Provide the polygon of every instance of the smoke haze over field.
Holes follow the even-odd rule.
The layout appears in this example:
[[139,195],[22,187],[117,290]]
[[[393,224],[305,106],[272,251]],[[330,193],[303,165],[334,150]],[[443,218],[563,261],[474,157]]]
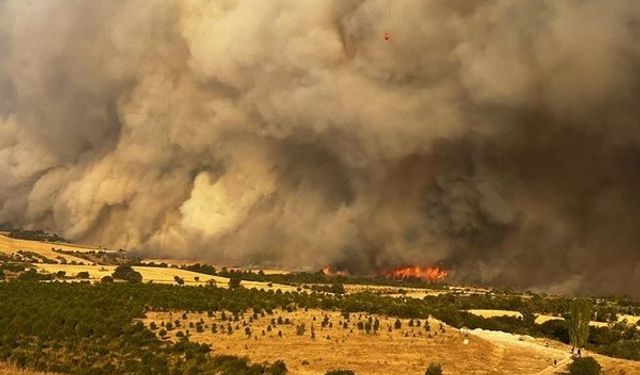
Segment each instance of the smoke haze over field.
[[[110,246],[140,249],[154,256],[188,257],[230,264],[259,264],[318,269],[328,263],[364,273],[405,264],[440,264],[451,270],[453,280],[531,287],[559,292],[628,293],[640,295],[640,1],[577,1],[273,0],[164,0],[160,1],[0,0],[0,222],[59,232],[67,238]],[[384,42],[382,33],[390,31],[393,40]]]

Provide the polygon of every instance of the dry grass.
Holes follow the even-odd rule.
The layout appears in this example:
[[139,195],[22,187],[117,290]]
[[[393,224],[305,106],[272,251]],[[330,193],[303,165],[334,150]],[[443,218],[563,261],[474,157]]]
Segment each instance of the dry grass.
[[[626,321],[628,325],[629,324],[636,325],[639,320],[640,320],[640,316],[624,315],[619,315],[617,321],[622,322]],[[535,324],[542,324],[550,320],[565,320],[561,317],[541,314],[536,317]],[[590,321],[589,324],[590,326],[599,327],[605,327],[609,326],[609,323],[603,322],[594,321]]]
[[55,375],[54,373],[46,372],[41,372],[23,369],[19,368],[7,363],[0,362],[0,375]]
[[[260,271],[268,275],[273,274],[289,274],[291,270],[287,270],[278,268],[246,267],[226,266],[217,264],[210,264],[214,267],[219,270],[225,267],[230,270],[236,270],[257,272]],[[144,260],[145,263],[165,263],[169,265],[188,265],[198,263],[203,263],[203,259],[191,259],[159,258],[149,258]]]
[[504,316],[508,317],[523,318],[522,313],[517,311],[501,310],[479,309],[473,309],[467,310],[469,313],[486,318],[500,317]]
[[618,321],[621,322],[625,321],[626,320],[628,324],[632,324],[637,325],[639,320],[640,320],[640,316],[636,316],[623,314],[619,314],[621,315],[618,315]]
[[9,237],[5,235],[0,235],[0,252],[7,254],[13,254],[20,250],[34,252],[51,259],[54,259],[58,257],[63,257],[69,262],[73,261],[87,263],[88,260],[68,255],[60,254],[52,250],[52,248],[73,251],[84,252],[93,250],[98,251],[102,250],[107,251],[99,248],[85,246],[51,242],[45,242],[15,239]]
[[550,315],[539,314],[536,316],[535,323],[538,324],[542,324],[548,321],[553,320],[564,320],[564,318],[562,317]]
[[[350,294],[364,292],[370,292],[391,297],[423,299],[426,296],[437,296],[444,293],[448,293],[448,290],[440,290],[434,289],[434,290],[422,288],[405,288],[376,285],[362,285],[355,284],[351,285],[345,285],[345,291]],[[399,293],[399,289],[403,291],[403,293]]]
[[[155,283],[166,284],[175,284],[174,276],[178,276],[185,281],[185,285],[204,285],[210,282],[210,280],[215,280],[217,286],[227,287],[229,279],[224,277],[207,275],[177,268],[169,268],[138,266],[134,266],[133,269],[141,274],[144,282],[151,281]],[[36,264],[38,268],[49,273],[55,273],[59,271],[65,271],[68,276],[74,276],[80,272],[88,272],[92,281],[99,281],[102,277],[113,274],[116,266],[103,265],[105,266],[58,264]],[[288,285],[274,284],[270,287],[267,283],[262,282],[242,281],[241,285],[247,288],[269,289],[287,291],[292,291],[296,289]]]
[[[217,354],[245,355],[255,362],[284,360],[291,374],[324,374],[328,369],[349,368],[361,375],[372,374],[424,374],[425,368],[432,362],[441,363],[447,374],[527,374],[534,373],[548,367],[554,355],[528,347],[496,345],[475,336],[468,336],[468,344],[464,344],[465,335],[453,328],[445,327],[445,334],[439,331],[440,322],[430,321],[431,332],[425,332],[424,323],[419,327],[408,327],[408,320],[402,320],[402,329],[388,331],[388,327],[394,324],[395,319],[378,316],[382,328],[378,334],[367,334],[356,329],[359,315],[353,314],[346,330],[339,324],[344,320],[339,312],[328,312],[317,310],[289,312],[280,311],[250,323],[248,314],[232,324],[234,332],[230,335],[220,330],[214,334],[211,330],[211,323],[227,326],[220,318],[220,313],[211,319],[205,314],[191,313],[181,327],[170,332],[173,340],[178,330],[190,329],[191,340],[211,344]],[[182,320],[180,312],[154,312],[148,314],[145,324]],[[267,328],[272,318],[279,317],[293,321],[291,325],[278,325],[268,333]],[[194,323],[202,319],[206,324],[205,332],[197,333],[194,328],[188,328],[189,321]],[[296,335],[296,325],[305,323],[306,331],[303,336]],[[321,322],[326,314],[334,327],[321,328]],[[252,330],[251,338],[246,336],[244,324]],[[314,327],[316,338],[311,338],[310,327]],[[361,318],[364,323],[369,316],[362,314]],[[278,331],[282,331],[283,337],[278,337]]]

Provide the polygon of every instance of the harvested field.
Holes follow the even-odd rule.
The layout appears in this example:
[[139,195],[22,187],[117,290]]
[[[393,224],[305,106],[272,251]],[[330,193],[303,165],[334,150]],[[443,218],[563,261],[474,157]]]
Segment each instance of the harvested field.
[[479,309],[470,309],[472,310],[467,310],[469,313],[486,318],[500,317],[504,316],[509,317],[522,318],[522,314],[517,311],[501,310]]
[[[428,295],[431,296],[436,296],[441,294],[451,292],[448,290],[418,288],[405,288],[376,285],[344,285],[346,293],[371,292],[392,297],[411,298],[421,299]],[[401,289],[403,293],[399,293]]]
[[34,252],[53,260],[59,257],[63,257],[68,262],[89,263],[86,259],[79,258],[74,256],[57,253],[52,249],[59,249],[71,251],[85,252],[88,251],[109,251],[102,249],[78,245],[50,242],[44,242],[18,239],[14,239],[4,235],[0,235],[0,252],[7,254],[13,254],[20,250]]
[[[217,276],[213,276],[175,268],[171,268],[140,266],[133,266],[133,269],[141,274],[144,282],[151,281],[155,283],[166,284],[175,284],[174,276],[178,276],[185,281],[185,285],[204,285],[214,280],[218,286],[224,287],[228,286],[228,278]],[[55,273],[59,271],[65,271],[68,276],[73,276],[80,272],[88,272],[92,281],[99,281],[102,277],[110,275],[115,271],[115,266],[105,266],[57,264],[36,264],[38,268],[49,273]],[[259,288],[287,291],[291,291],[295,289],[291,286],[278,284],[273,284],[269,288],[268,283],[248,281],[242,281],[241,285],[247,288]]]

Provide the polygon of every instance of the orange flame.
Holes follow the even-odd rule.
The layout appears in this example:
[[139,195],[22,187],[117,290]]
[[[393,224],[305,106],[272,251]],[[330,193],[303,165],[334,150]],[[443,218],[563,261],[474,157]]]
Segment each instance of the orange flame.
[[340,270],[334,270],[329,264],[322,269],[322,273],[327,276],[349,276],[349,272]]
[[384,276],[392,278],[399,279],[416,278],[431,282],[443,282],[448,276],[449,272],[442,268],[436,267],[405,266],[384,272]]

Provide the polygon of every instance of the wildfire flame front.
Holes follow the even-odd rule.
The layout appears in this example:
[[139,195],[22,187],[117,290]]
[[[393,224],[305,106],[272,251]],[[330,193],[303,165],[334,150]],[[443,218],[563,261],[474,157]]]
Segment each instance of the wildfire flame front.
[[439,267],[430,266],[426,267],[414,266],[404,266],[384,272],[384,276],[392,278],[399,279],[416,278],[431,282],[443,282],[447,277],[449,273],[448,271]]

